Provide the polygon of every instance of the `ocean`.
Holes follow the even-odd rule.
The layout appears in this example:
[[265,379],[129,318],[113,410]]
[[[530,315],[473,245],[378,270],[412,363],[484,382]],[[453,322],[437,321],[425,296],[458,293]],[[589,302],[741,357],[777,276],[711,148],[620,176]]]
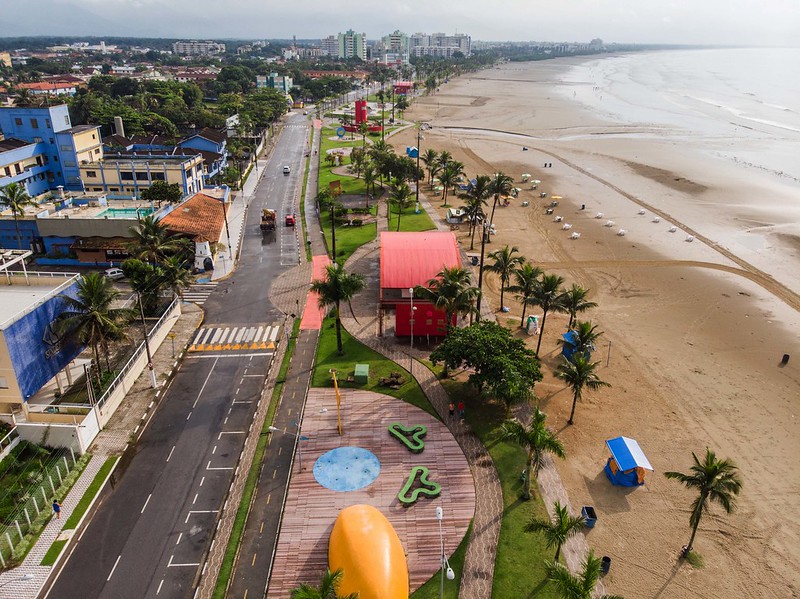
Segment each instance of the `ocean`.
[[800,183],[800,49],[758,48],[674,50],[630,54],[592,59],[572,67],[563,78],[558,92],[580,103],[605,120],[636,127],[634,135],[685,137],[694,143],[705,140],[710,147],[720,147],[721,142],[734,142],[730,151],[721,156]]

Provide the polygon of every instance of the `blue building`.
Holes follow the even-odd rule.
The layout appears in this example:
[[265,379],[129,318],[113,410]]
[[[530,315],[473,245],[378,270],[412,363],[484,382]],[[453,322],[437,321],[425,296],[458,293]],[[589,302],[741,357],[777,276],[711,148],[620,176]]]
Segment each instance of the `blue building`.
[[84,191],[84,186],[80,177],[79,166],[82,162],[90,162],[103,159],[103,153],[99,126],[87,125],[72,127],[67,106],[62,104],[48,107],[0,107],[0,127],[6,139],[13,138],[37,145],[36,151],[41,155],[44,172],[53,176],[45,175],[50,190],[60,186],[73,191]]
[[55,178],[49,166],[49,158],[43,143],[36,143],[14,138],[8,138],[0,142],[0,189],[12,183],[16,183],[22,186],[32,198],[48,191]]

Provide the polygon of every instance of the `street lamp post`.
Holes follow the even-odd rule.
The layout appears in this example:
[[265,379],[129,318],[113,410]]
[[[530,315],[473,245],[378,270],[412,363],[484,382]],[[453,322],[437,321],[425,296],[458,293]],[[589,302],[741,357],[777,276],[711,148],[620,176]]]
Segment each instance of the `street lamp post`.
[[227,211],[227,203],[224,197],[222,201],[223,203],[223,211],[225,227],[228,246],[229,254],[229,258],[231,261],[233,260],[230,235],[228,222]]
[[478,291],[479,291],[476,303],[476,320],[480,321],[480,313],[482,294],[482,284],[484,264],[484,260],[486,239],[489,233],[488,224],[484,217],[482,225],[482,232],[481,251],[479,269]]
[[332,259],[333,263],[336,263],[336,249],[335,226],[335,212],[334,203],[332,200],[330,204],[331,224],[332,252]]
[[138,302],[141,321],[144,337],[144,341],[148,364],[149,373],[151,385],[152,388],[157,388],[157,384],[151,352],[149,344],[149,336],[146,324],[142,301],[141,297],[141,293],[137,293]]
[[11,579],[1,584],[0,583],[0,588],[7,586],[9,584],[16,582],[24,582],[32,580],[36,577],[32,574],[28,573],[13,579]]
[[417,133],[417,146],[416,169],[415,177],[416,179],[416,201],[417,209],[419,206],[419,196],[420,178],[419,174],[420,168],[420,158],[421,150],[420,145],[422,137],[420,128],[418,128]]
[[414,288],[409,288],[411,306],[410,311],[410,317],[409,321],[410,327],[410,363],[409,372],[413,377],[413,348],[414,334],[415,312],[417,309],[414,305]]
[[450,565],[445,553],[443,531],[442,527],[443,515],[443,509],[440,507],[436,507],[436,517],[438,521],[440,541],[440,566],[441,570],[440,589],[440,599],[443,599],[444,587],[444,579],[446,575],[448,580],[454,580],[455,574]]

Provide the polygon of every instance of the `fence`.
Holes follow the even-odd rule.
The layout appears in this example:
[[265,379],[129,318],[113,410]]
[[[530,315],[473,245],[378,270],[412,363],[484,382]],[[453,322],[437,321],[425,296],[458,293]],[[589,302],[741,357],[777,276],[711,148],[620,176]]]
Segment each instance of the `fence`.
[[[97,401],[96,404],[100,410],[114,393],[118,386],[122,384],[128,373],[136,364],[139,359],[146,350],[144,341],[142,342],[120,371],[114,380],[111,384]],[[173,318],[175,309],[179,302],[177,296],[165,311],[157,322],[148,332],[148,338],[156,337],[161,329],[168,319]]]
[[13,429],[0,439],[0,460],[2,460],[18,443],[20,439],[18,431],[15,426]]
[[33,526],[42,512],[51,513],[51,499],[59,497],[65,478],[74,467],[77,460],[75,453],[71,449],[64,452],[57,452],[52,455],[47,463],[26,475],[32,482],[21,497],[19,501],[20,507],[0,524],[0,567],[5,568],[11,559],[15,548],[19,545]]

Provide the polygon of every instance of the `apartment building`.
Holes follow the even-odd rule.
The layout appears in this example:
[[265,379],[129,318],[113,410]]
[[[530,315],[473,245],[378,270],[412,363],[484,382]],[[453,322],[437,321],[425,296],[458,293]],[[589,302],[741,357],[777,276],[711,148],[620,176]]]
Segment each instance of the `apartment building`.
[[173,49],[174,53],[180,55],[203,56],[210,56],[225,53],[226,49],[225,44],[209,41],[178,41],[173,43]]
[[139,196],[142,190],[151,186],[154,181],[164,181],[170,184],[179,183],[184,195],[190,195],[204,189],[203,156],[199,153],[191,155],[177,155],[155,154],[150,155],[132,154],[107,155],[103,160],[80,164],[80,172],[87,191],[107,193],[111,199],[117,198]]
[[471,55],[471,37],[465,34],[458,34],[448,35],[444,33],[436,33],[430,34],[420,33],[416,33],[409,37],[409,49],[410,55],[416,57],[425,56],[444,57],[448,58],[452,57],[455,52],[459,52],[465,56]]

